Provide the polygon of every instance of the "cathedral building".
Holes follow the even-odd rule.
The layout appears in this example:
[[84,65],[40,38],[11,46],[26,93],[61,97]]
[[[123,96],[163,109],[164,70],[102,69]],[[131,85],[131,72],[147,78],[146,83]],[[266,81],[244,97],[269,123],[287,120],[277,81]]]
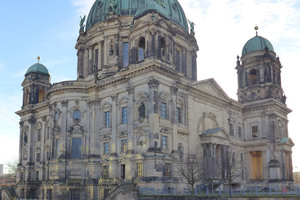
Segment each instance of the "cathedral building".
[[265,38],[257,35],[247,41],[243,47],[241,55],[233,66],[237,69],[238,91],[238,101],[230,99],[214,79],[197,80],[197,70],[201,70],[201,66],[197,67],[197,56],[198,46],[194,32],[194,23],[188,23],[184,12],[177,0],[96,0],[91,9],[85,22],[85,17],[81,20],[79,34],[76,45],[78,59],[77,64],[77,79],[50,84],[50,74],[45,66],[39,62],[28,68],[23,83],[23,106],[17,113],[21,118],[20,127],[19,162],[17,172],[17,195],[21,198],[60,199],[102,199],[119,195],[130,195],[126,199],[139,188],[150,188],[159,189],[174,188],[181,190],[189,187],[186,181],[177,171],[176,163],[183,162],[190,155],[196,155],[200,161],[204,174],[203,180],[210,180],[218,187],[226,178],[225,157],[237,160],[237,171],[240,175],[232,183],[234,187],[258,185],[264,187],[271,185],[285,185],[293,183],[291,158],[293,143],[288,134],[288,115],[291,111],[285,104],[285,97],[281,84],[281,64],[271,43]]

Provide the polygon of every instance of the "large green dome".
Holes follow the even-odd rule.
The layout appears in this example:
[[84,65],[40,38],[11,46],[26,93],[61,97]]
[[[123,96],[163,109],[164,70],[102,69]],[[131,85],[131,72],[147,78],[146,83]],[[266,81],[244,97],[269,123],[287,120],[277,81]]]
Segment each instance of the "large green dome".
[[86,26],[87,30],[99,22],[105,20],[109,14],[110,10],[110,3],[116,4],[114,8],[117,15],[130,15],[135,16],[136,19],[150,12],[155,12],[159,14],[165,18],[179,25],[186,31],[188,31],[188,26],[185,14],[182,8],[177,0],[96,0],[91,9],[88,16]]
[[49,77],[49,73],[46,67],[43,65],[39,63],[36,63],[30,67],[29,68],[26,73],[25,76],[26,76],[31,73],[36,73],[44,75],[48,75]]
[[267,39],[260,36],[256,36],[247,41],[243,48],[242,52],[242,56],[251,52],[265,50],[266,46],[267,47],[269,51],[273,51],[274,52],[273,46],[272,45]]

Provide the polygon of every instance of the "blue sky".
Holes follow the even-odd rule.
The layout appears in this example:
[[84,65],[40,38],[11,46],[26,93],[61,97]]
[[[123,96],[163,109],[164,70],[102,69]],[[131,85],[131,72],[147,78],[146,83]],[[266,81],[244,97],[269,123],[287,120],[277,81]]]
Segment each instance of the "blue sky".
[[[236,99],[237,81],[235,68],[236,56],[240,55],[244,44],[255,35],[254,26],[259,25],[258,34],[268,39],[272,44],[283,65],[282,72],[282,85],[287,97],[287,104],[293,111],[289,116],[289,133],[296,144],[294,148],[294,166],[296,170],[300,170],[300,161],[295,155],[300,154],[300,137],[298,133],[297,121],[300,116],[300,105],[298,101],[300,97],[298,82],[300,47],[300,0],[294,0],[179,0],[188,18],[196,24],[195,30],[198,43],[200,49],[198,53],[198,79],[200,80],[213,77],[231,98]],[[22,100],[22,89],[21,85],[26,71],[31,65],[37,62],[36,56],[41,56],[41,63],[47,67],[51,75],[52,83],[67,80],[76,79],[77,60],[75,46],[78,35],[80,15],[87,15],[94,0],[19,0],[15,1],[5,1],[1,3],[0,12],[1,25],[0,38],[0,72],[1,76],[0,83],[0,164],[18,157],[19,129],[19,117],[13,113],[21,108]]]

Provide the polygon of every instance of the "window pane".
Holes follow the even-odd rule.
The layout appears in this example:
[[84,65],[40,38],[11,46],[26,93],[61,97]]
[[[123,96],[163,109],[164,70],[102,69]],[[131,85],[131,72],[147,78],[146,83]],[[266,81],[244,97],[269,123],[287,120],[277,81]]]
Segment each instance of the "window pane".
[[123,43],[123,67],[127,67],[129,63],[129,47],[128,43]]
[[127,107],[123,107],[122,110],[122,123],[125,124],[127,123]]
[[143,176],[143,163],[138,163],[137,166],[137,176],[139,177]]
[[162,149],[167,149],[167,136],[162,136]]
[[106,112],[105,113],[105,127],[109,127],[110,123],[110,118],[109,111],[108,111]]
[[121,152],[126,152],[127,150],[127,140],[125,139],[123,140],[121,140]]
[[55,144],[56,148],[56,151],[54,152],[55,154],[55,158],[58,158],[59,157],[60,149],[60,141],[58,138],[56,141],[56,146]]
[[106,142],[104,144],[104,154],[109,154],[109,144],[110,143]]
[[162,102],[161,103],[161,115],[162,119],[166,119],[167,117],[167,104]]
[[77,159],[81,158],[81,138],[73,138],[72,141],[72,158]]

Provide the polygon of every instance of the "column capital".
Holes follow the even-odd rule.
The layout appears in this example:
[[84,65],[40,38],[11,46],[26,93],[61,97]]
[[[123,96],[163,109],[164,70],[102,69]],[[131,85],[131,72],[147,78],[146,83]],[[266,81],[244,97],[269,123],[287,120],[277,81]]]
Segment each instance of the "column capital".
[[177,87],[173,86],[171,86],[170,89],[172,95],[177,95],[178,89]]
[[151,77],[148,82],[148,84],[149,88],[158,89],[158,87],[160,83],[159,81],[152,77]]
[[35,125],[36,121],[36,119],[32,116],[28,121],[31,125]]
[[127,86],[127,88],[126,88],[128,92],[128,94],[134,94],[134,87],[132,86]]
[[61,103],[61,105],[66,107],[67,105],[68,107],[68,100],[63,100]]
[[113,94],[115,95],[111,95],[111,98],[113,101],[117,101],[118,98],[118,94]]

